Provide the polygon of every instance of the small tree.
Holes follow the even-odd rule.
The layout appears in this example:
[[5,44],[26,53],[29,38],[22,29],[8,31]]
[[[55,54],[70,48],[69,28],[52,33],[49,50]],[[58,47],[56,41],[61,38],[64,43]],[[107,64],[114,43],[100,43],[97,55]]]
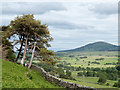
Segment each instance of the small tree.
[[68,70],[67,69],[66,74],[69,78],[71,76],[71,72]]
[[120,78],[118,81],[118,86],[120,89]]
[[86,77],[93,76],[93,72],[87,71],[86,75],[88,76]]
[[119,87],[120,89],[120,80],[119,78],[118,82],[114,83],[113,87],[114,86],[115,87]]
[[83,76],[83,72],[79,72],[78,71],[77,76]]
[[109,86],[111,84],[107,83],[106,85]]
[[120,70],[120,65],[117,65],[116,68],[119,72]]
[[102,74],[99,78],[98,83],[103,84],[101,83],[106,83],[107,80],[105,76],[103,75]]

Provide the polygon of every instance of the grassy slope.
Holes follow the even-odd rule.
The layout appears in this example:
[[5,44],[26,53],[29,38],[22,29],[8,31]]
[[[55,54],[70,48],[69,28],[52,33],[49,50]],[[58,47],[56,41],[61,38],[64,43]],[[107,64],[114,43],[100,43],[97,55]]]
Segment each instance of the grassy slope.
[[[14,63],[2,60],[2,87],[5,88],[59,88],[54,84],[52,82],[52,84],[47,81],[42,77],[40,72],[31,70],[30,71],[26,68],[21,66],[22,65],[18,65]],[[29,72],[28,74],[29,76],[26,75],[27,72]]]
[[0,90],[2,87],[2,60],[0,58]]

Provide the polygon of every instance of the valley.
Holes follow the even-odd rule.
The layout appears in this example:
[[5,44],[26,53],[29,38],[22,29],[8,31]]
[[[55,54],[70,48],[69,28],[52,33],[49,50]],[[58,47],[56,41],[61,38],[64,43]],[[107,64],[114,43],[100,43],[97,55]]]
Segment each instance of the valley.
[[[92,75],[90,76],[86,76],[83,74],[79,76],[78,75],[79,71],[80,72],[86,71],[84,72],[90,71],[90,72],[94,71],[89,69],[97,69],[101,68],[99,69],[111,68],[115,68],[116,64],[117,66],[118,58],[118,52],[116,51],[97,51],[93,52],[68,52],[70,53],[62,52],[57,52],[57,54],[61,60],[56,64],[58,64],[57,66],[63,65],[64,70],[66,68],[64,68],[65,66],[70,67],[71,72],[71,76],[76,80],[63,79],[63,80],[76,83],[82,85],[95,87],[93,88],[116,88],[112,86],[115,85],[113,84],[117,82],[117,80],[107,80],[106,83],[102,84],[98,84],[99,77],[97,76]],[[81,67],[80,68],[80,69],[77,68]],[[97,72],[96,70],[95,72]]]
[[[82,47],[75,49],[60,51],[56,52],[56,56],[60,59],[58,60],[56,60],[56,65],[48,67],[44,65],[38,64],[42,62],[34,60],[34,64],[36,64],[42,67],[47,71],[53,75],[58,77],[66,81],[73,82],[78,84],[87,86],[97,88],[116,88],[116,84],[120,78],[119,74],[120,72],[117,71],[116,67],[118,64],[119,57],[118,56],[118,51],[116,51],[116,47],[118,46],[114,46],[114,45],[102,42],[94,42],[96,43],[89,44]],[[108,48],[112,47],[112,51],[102,47],[106,47]],[[97,46],[101,46],[99,50],[98,51]],[[100,82],[101,76],[103,81],[101,81]],[[90,49],[88,51],[88,48],[92,48]],[[84,47],[84,49],[80,49],[83,48]],[[92,50],[94,51],[89,51]]]

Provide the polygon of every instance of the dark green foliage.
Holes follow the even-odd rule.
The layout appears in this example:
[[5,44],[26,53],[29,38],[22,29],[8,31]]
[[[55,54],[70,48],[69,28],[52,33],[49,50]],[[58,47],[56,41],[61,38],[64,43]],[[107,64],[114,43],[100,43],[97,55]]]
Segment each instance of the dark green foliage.
[[114,83],[113,87],[118,87],[118,83]]
[[67,79],[68,78],[64,73],[60,73],[59,76],[60,78],[64,78]]
[[117,80],[118,79],[118,75],[115,73],[111,73],[107,74],[107,79],[112,80]]
[[11,42],[8,40],[10,39],[9,36],[9,32],[7,32],[9,27],[10,26],[2,26],[2,45],[3,47],[12,48]]
[[120,65],[117,65],[116,68],[119,72],[120,70]]
[[11,49],[9,49],[8,54],[7,52],[6,58],[11,61],[14,61],[16,57]]
[[44,61],[44,63],[48,64],[46,65],[51,65],[49,64],[53,65],[57,62],[54,60],[56,60],[60,59],[56,57],[54,51],[50,50],[47,50],[47,48],[40,48],[37,52],[37,56],[41,57],[39,59],[40,61]]
[[10,39],[9,34],[10,36],[10,32],[8,32],[9,26],[2,26],[2,49],[3,49],[2,53],[3,53],[2,57],[5,59],[12,61],[14,61],[16,57],[15,57],[13,49],[13,46],[11,41],[9,41]]
[[71,76],[71,72],[68,70],[67,69],[66,74],[69,78]]
[[106,82],[107,80],[105,75],[100,75],[98,82],[99,83],[101,84]]
[[69,70],[75,70],[75,67],[71,66],[63,66],[64,69]]
[[81,59],[87,58],[87,56],[82,56],[84,57],[78,57]]
[[79,67],[76,68],[76,71],[80,71],[81,69],[80,65]]
[[90,62],[93,64],[101,64],[99,62],[93,61],[95,62]]
[[118,86],[120,89],[120,78],[118,81]]
[[58,64],[57,67],[63,67],[63,65],[62,64]]
[[103,65],[116,65],[116,63],[112,62],[114,63],[106,63]]
[[83,72],[79,72],[78,71],[77,76],[83,76]]
[[120,79],[120,71],[118,71],[118,76]]
[[105,59],[103,58],[99,58],[97,59],[94,60],[100,61]]
[[69,57],[74,57],[74,55],[69,55]]
[[87,71],[86,76],[88,77],[92,76],[91,77],[93,76],[93,72]]
[[120,78],[116,84],[115,82],[113,86],[115,87],[119,87],[120,89]]
[[73,80],[75,80],[73,77],[66,75],[63,73],[62,75],[62,73],[58,76],[61,78]]
[[39,64],[35,64],[45,69],[45,71],[50,72],[54,70],[56,70],[56,68],[52,65],[48,65],[45,63],[37,63]]
[[85,75],[87,77],[96,77],[97,75],[97,73],[93,71],[84,71],[82,72],[83,71],[77,73],[78,76],[82,76]]
[[92,68],[93,71],[99,71],[101,69],[99,68]]
[[56,70],[57,74],[62,75],[64,75],[64,70],[61,68],[57,68]]
[[94,67],[90,68],[88,66],[85,70],[85,68],[80,68],[80,70],[78,66],[76,69],[77,71],[81,71],[76,74],[79,76],[85,75],[87,77],[100,77],[101,75],[105,75],[106,77],[106,79],[111,80],[117,80],[119,76],[118,72],[115,67],[101,68],[92,68]]
[[108,86],[111,84],[107,83],[105,84]]

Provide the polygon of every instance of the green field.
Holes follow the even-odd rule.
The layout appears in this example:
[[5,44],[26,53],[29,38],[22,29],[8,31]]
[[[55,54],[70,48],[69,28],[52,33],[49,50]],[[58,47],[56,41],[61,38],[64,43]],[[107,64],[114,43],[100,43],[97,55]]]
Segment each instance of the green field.
[[[108,51],[110,52],[106,51],[100,51],[98,52],[68,52],[70,53],[66,52],[68,53],[64,52],[57,52],[57,54],[60,59],[55,67],[58,68],[57,65],[61,64],[62,65],[63,65],[62,69],[66,69],[63,67],[66,66],[71,67],[72,66],[76,68],[80,66],[80,67],[87,68],[87,67],[92,68],[96,68],[96,67],[100,68],[115,67],[118,61],[118,52],[116,51],[110,51],[112,52]],[[71,75],[75,80],[64,79],[62,80],[73,82],[78,84],[87,86],[97,88],[114,88],[114,89],[117,87],[113,87],[114,83],[118,82],[117,81],[116,79],[116,81],[112,80],[107,80],[106,83],[102,84],[98,84],[98,81],[99,77],[93,77],[81,76],[77,76],[77,73],[81,71],[78,71],[72,70],[72,75]],[[99,64],[95,64],[91,62],[99,62]],[[105,58],[102,60],[97,60],[95,59],[99,59],[101,58]],[[39,63],[41,61],[34,61],[35,63]],[[106,63],[110,63],[112,65],[105,65]],[[82,59],[79,57],[83,57],[85,56],[88,58],[82,58]],[[109,83],[109,86],[108,86],[105,84]]]
[[[79,80],[77,81],[72,80],[64,79],[63,80],[75,83],[85,86],[96,88],[114,88],[112,90],[118,89],[116,88],[111,86],[101,85],[97,84],[96,81],[97,79],[98,81],[98,78],[92,77],[88,78],[84,78],[84,82],[81,77],[81,79],[77,79]],[[114,82],[115,81],[109,81],[111,80],[107,81],[108,82],[112,85]]]
[[[112,86],[114,85],[113,84],[118,81],[109,80],[108,79],[106,83],[102,85],[98,84],[97,82],[99,78],[97,77],[88,77],[82,76],[84,77],[80,76],[77,76],[78,71],[74,71],[73,73],[72,71],[72,78],[73,76],[76,80],[77,81],[65,79],[63,80],[73,82],[78,84],[87,86],[97,88],[116,88]],[[106,84],[107,83],[111,84],[108,86],[106,86]]]
[[53,83],[50,83],[44,79],[41,75],[42,74],[38,71],[29,70],[28,68],[22,66],[12,62],[7,62],[9,61],[2,60],[2,88],[61,88],[57,86]]
[[[100,68],[115,67],[118,61],[118,52],[116,51],[108,51],[110,52],[106,51],[97,51],[93,52],[57,52],[58,57],[61,59],[57,64],[63,64],[61,65],[72,67],[70,66],[76,67],[80,67],[78,66],[85,68],[87,67],[92,68],[92,67],[95,68],[97,67]],[[76,79],[74,80],[65,79],[63,80],[73,82],[78,84],[87,86],[97,88],[114,88],[115,90],[115,87],[113,87],[114,83],[118,81],[111,80],[107,80],[107,82],[101,85],[97,83],[99,82],[97,82],[99,78],[100,77],[89,77],[81,76],[77,76],[77,73],[81,71],[72,71],[72,77]],[[102,60],[97,61],[96,59],[100,59],[98,58],[105,58]],[[90,62],[99,62],[99,64],[95,64]],[[104,65],[107,63],[111,63],[111,65]],[[79,57],[83,57],[85,56],[88,58],[82,58],[82,59]],[[109,83],[109,86],[105,85],[108,83]]]
[[[66,62],[71,64],[71,66],[77,67],[81,66],[82,67],[101,67],[99,68],[104,67],[104,68],[107,67],[113,67],[116,65],[104,65],[107,63],[117,63],[118,61],[118,56],[117,58],[118,52],[116,51],[112,52],[114,51],[109,52],[105,51],[104,52],[103,51],[99,52],[76,52],[72,53],[58,52],[59,54],[62,53],[60,54],[64,56],[62,56],[58,57],[61,58],[60,63],[62,63],[63,64],[65,60]],[[95,64],[91,63],[88,65],[89,62],[96,62],[94,61],[101,63],[99,64]],[[94,60],[96,59],[100,59],[98,58],[104,58],[104,60],[98,61]],[[84,57],[82,56],[87,56],[87,58],[80,59],[80,57]],[[74,57],[69,57],[70,55],[74,55]]]

